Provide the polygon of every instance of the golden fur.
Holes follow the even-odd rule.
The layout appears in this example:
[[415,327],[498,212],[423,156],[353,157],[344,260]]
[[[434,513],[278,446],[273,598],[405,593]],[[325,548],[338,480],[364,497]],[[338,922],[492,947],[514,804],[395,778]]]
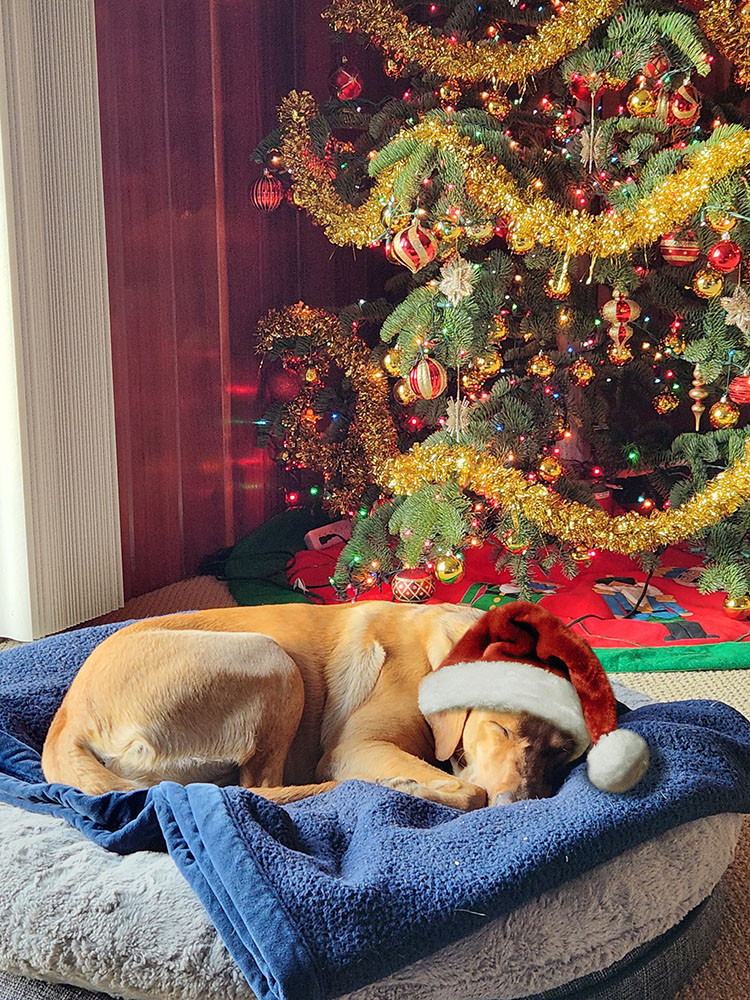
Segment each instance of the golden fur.
[[[376,601],[359,604],[321,607],[299,604],[223,609],[149,619],[123,628],[103,641],[85,661],[58,710],[45,741],[41,765],[47,780],[70,784],[92,794],[145,787],[163,780],[238,782],[281,804],[327,790],[346,778],[376,781],[464,810],[524,794],[529,744],[528,717],[485,711],[442,712],[425,720],[416,704],[421,679],[437,666],[482,612],[456,605],[403,606]],[[443,771],[437,761],[453,758],[454,776]],[[565,739],[550,726],[542,740]]]

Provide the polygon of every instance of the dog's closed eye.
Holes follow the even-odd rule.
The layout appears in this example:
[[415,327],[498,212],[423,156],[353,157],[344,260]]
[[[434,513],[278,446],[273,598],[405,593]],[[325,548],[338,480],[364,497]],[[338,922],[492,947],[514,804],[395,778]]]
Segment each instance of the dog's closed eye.
[[487,724],[490,728],[506,738],[510,738],[510,734],[508,730],[497,722],[493,720],[488,720]]

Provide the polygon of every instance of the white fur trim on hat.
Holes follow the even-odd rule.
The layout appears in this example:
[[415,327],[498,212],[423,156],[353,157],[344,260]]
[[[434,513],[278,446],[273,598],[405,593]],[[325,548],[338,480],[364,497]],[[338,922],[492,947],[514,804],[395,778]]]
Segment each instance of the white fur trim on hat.
[[649,751],[647,742],[638,734],[630,730],[621,728],[604,734],[590,750],[587,759],[587,775],[593,785],[603,791],[622,792],[629,790],[643,777],[649,765]]
[[474,662],[461,662],[447,665],[428,675],[421,682],[419,693],[419,708],[423,715],[428,716],[437,712],[457,708],[482,708],[513,712],[527,712],[554,725],[575,738],[576,744],[570,759],[575,759],[583,754],[590,744],[591,738],[584,719],[578,694],[570,681],[541,667],[522,662],[481,660]]

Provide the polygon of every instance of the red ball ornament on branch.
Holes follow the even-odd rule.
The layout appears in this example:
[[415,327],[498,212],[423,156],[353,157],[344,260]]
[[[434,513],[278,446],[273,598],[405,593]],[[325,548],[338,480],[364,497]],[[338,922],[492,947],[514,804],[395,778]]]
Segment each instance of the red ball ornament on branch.
[[435,398],[445,391],[448,379],[446,370],[439,362],[432,358],[422,358],[411,370],[408,377],[409,386],[416,396],[425,400]]
[[681,234],[677,233],[672,233],[662,236],[660,243],[661,252],[666,262],[674,266],[685,266],[695,261],[698,257],[700,250],[699,245],[692,230]]
[[734,378],[730,383],[728,389],[728,396],[734,403],[741,404],[745,404],[750,403],[750,376],[744,374]]
[[286,370],[283,370],[272,373],[267,380],[268,391],[272,399],[279,402],[288,403],[297,398],[302,388],[302,379],[296,374]]
[[438,241],[435,235],[415,221],[412,225],[399,231],[390,244],[387,251],[390,259],[408,268],[413,274],[429,264],[435,258],[438,247]]
[[281,181],[265,169],[263,176],[257,179],[250,187],[249,194],[252,204],[259,210],[270,213],[278,209],[284,198],[284,189]]
[[708,261],[712,268],[722,273],[728,273],[736,269],[740,265],[742,253],[741,247],[731,239],[723,238],[713,245],[708,254]]
[[354,100],[361,95],[363,88],[362,78],[359,70],[343,58],[340,64],[331,74],[329,78],[329,84],[331,95],[341,100]]
[[701,100],[700,95],[696,88],[690,83],[683,83],[672,96],[669,105],[668,124],[689,127],[696,123],[701,113]]

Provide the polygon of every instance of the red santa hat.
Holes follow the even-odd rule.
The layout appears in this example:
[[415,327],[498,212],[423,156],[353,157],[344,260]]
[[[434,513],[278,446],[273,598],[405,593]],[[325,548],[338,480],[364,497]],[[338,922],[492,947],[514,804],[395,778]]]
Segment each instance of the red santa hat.
[[603,667],[588,643],[543,607],[527,602],[515,602],[490,610],[469,629],[438,668],[421,681],[418,706],[425,717],[447,710],[480,708],[512,712],[526,712],[558,727],[576,739],[571,761],[588,751],[587,770],[590,782],[604,791],[623,792],[636,785],[649,766],[648,744],[634,731],[618,728],[615,697]]

